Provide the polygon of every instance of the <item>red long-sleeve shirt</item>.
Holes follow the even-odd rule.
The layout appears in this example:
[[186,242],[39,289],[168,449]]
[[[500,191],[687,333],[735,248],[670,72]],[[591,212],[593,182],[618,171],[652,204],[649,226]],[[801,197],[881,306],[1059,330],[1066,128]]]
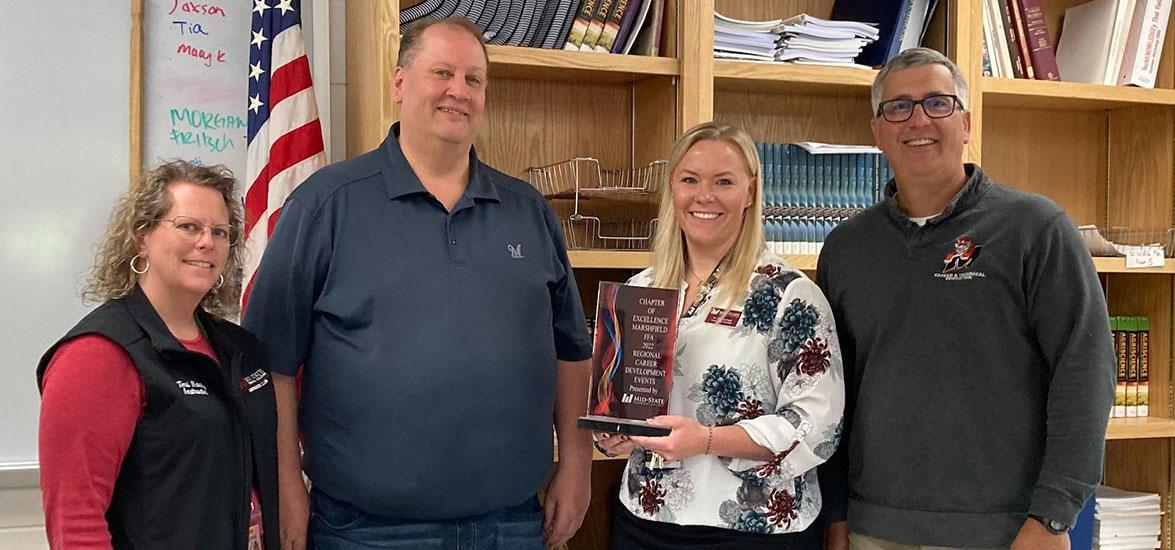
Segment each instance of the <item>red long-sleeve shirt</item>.
[[[118,345],[104,336],[90,334],[71,340],[57,350],[44,375],[39,437],[40,474],[47,533],[51,548],[106,550],[112,548],[111,535],[104,515],[111,503],[115,482],[146,402],[145,388],[129,355]],[[194,341],[180,341],[188,350],[204,354],[216,360],[215,353],[206,339],[201,337]]]

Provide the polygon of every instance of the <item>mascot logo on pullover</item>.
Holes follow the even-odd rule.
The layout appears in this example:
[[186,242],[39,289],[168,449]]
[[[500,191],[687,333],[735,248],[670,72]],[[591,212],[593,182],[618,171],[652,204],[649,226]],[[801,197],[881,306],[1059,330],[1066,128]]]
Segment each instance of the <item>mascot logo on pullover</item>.
[[967,236],[960,236],[955,239],[952,251],[945,256],[942,274],[956,273],[968,269],[977,257],[982,247],[976,244],[973,239]]

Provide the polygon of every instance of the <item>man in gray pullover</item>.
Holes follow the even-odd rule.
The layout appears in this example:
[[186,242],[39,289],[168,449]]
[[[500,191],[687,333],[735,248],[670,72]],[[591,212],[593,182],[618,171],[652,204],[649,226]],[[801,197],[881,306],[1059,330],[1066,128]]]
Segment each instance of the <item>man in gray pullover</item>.
[[840,449],[821,474],[830,549],[889,550],[934,547],[1030,550],[1069,549],[1066,532],[1100,481],[1105,432],[1116,374],[1105,301],[1094,266],[1071,219],[1049,199],[994,184],[978,166],[961,161],[970,130],[966,83],[957,67],[940,53],[920,48],[903,52],[882,68],[872,87],[872,134],[895,172],[882,202],[840,225],[827,239],[819,261],[818,282],[833,307],[844,356],[848,403]]

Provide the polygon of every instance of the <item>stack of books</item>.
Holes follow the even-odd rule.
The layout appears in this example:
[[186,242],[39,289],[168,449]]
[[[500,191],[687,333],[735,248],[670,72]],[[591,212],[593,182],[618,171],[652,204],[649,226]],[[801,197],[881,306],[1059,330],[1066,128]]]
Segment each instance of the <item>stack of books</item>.
[[998,77],[1046,80],[1060,80],[1062,71],[1057,70],[1059,61],[1055,55],[1045,19],[1038,0],[983,0],[983,30],[984,34],[983,69],[985,75]]
[[878,39],[878,29],[874,25],[850,21],[831,21],[804,14],[785,19],[755,21],[739,20],[715,12],[715,27],[714,54],[716,58],[750,60],[771,62],[775,61],[843,65],[854,65],[857,57],[865,46]]
[[1129,85],[1150,88],[1154,86],[1171,8],[1170,0],[1095,0],[1066,10],[1056,54],[1056,61],[1062,80],[1109,85]]
[[401,35],[417,20],[437,20],[451,16],[461,16],[470,20],[480,29],[489,44],[604,53],[658,56],[664,26],[665,0],[548,0],[541,2],[521,0],[434,0],[418,3],[400,11]]
[[1149,318],[1144,316],[1111,316],[1110,323],[1117,363],[1117,382],[1111,418],[1145,417],[1149,416],[1149,363],[1150,341]]
[[769,249],[778,254],[818,254],[827,235],[840,223],[878,201],[885,182],[892,178],[892,171],[879,150],[870,146],[838,145],[805,142],[801,143],[758,143],[764,194],[764,230]]
[[1160,548],[1161,518],[1162,513],[1159,494],[1126,491],[1108,486],[1102,486],[1097,489],[1094,522],[1093,548],[1105,550],[1151,550]]

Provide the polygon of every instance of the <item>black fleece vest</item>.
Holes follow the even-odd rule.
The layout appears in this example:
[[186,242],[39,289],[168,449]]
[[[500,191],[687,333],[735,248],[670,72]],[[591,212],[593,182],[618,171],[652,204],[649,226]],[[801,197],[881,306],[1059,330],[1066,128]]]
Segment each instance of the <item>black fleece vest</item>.
[[139,287],[126,297],[108,302],[92,311],[43,355],[37,370],[38,386],[43,388],[43,375],[57,349],[68,340],[87,334],[100,334],[115,342],[129,354],[145,388],[146,404],[117,477],[111,504],[106,516],[115,549],[246,549],[252,487],[255,477],[262,505],[266,548],[279,549],[275,441],[276,419],[274,396],[258,340],[239,327],[198,311],[198,318],[221,363],[184,348],[169,331]]

